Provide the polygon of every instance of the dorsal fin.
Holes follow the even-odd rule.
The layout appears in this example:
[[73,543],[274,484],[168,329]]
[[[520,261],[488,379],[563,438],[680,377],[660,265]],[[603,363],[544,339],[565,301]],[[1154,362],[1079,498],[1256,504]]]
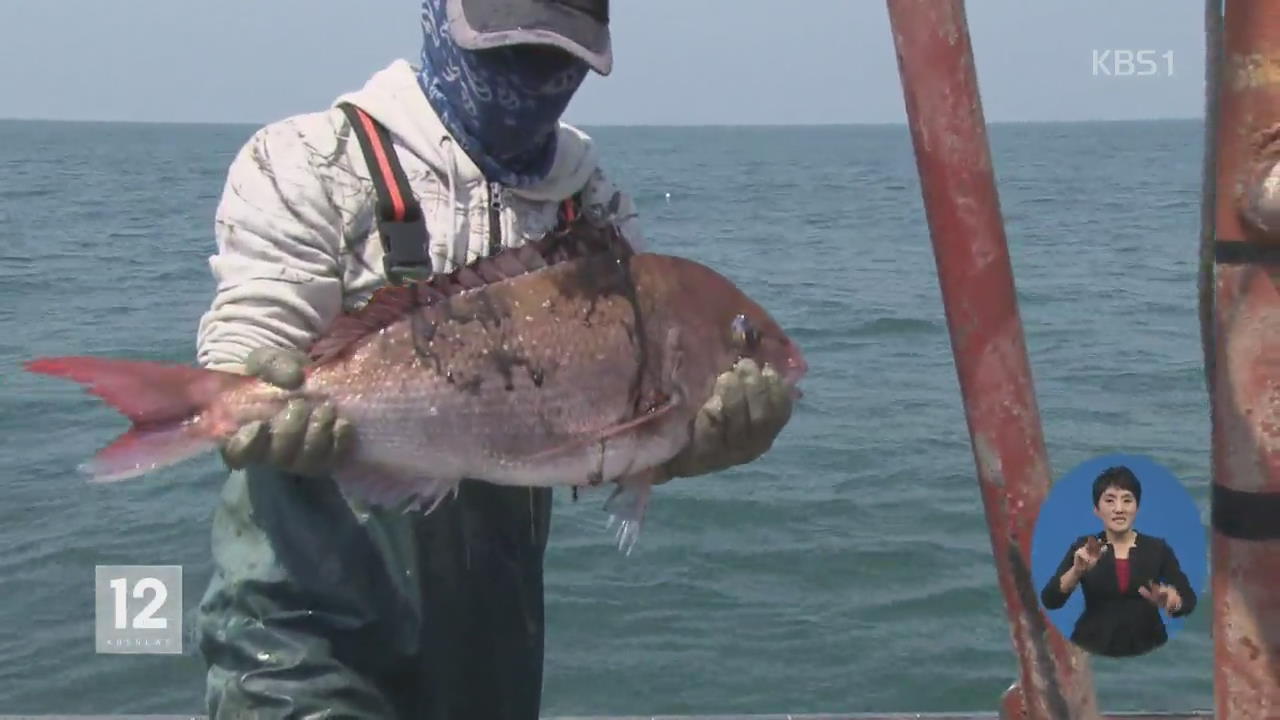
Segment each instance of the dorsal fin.
[[549,234],[538,240],[516,248],[504,248],[494,255],[482,257],[465,266],[461,266],[448,273],[438,273],[427,279],[412,282],[399,286],[388,285],[375,291],[363,306],[338,318],[329,329],[310,349],[309,354],[314,363],[323,363],[337,358],[361,338],[389,326],[413,310],[439,302],[447,297],[525,274],[549,266],[599,252],[632,253],[626,241],[615,233],[603,233],[584,236],[578,233]]

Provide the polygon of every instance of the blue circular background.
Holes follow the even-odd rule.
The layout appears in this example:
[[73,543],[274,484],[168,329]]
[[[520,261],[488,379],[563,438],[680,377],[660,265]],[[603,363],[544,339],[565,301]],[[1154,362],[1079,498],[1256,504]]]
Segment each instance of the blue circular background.
[[[1032,540],[1031,564],[1037,598],[1063,558],[1071,543],[1081,536],[1103,530],[1102,522],[1093,514],[1092,482],[1107,467],[1125,465],[1137,475],[1142,487],[1142,497],[1134,527],[1138,532],[1160,537],[1170,544],[1197,597],[1197,604],[1192,615],[1204,612],[1207,607],[1203,590],[1207,573],[1207,531],[1192,497],[1171,472],[1147,456],[1110,453],[1079,464],[1053,485],[1039,512]],[[1055,610],[1042,609],[1062,634],[1069,638],[1085,603],[1078,587],[1062,608]],[[1171,640],[1184,623],[1185,618],[1171,618],[1162,609],[1161,614]]]

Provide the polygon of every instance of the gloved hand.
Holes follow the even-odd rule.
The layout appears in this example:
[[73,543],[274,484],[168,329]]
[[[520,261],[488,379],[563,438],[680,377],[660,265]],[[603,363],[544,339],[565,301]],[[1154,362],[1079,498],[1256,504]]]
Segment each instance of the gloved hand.
[[793,402],[790,390],[778,373],[767,365],[762,371],[752,359],[743,359],[717,378],[712,396],[695,416],[691,443],[666,465],[667,473],[673,477],[690,477],[718,471],[755,460],[768,450],[791,416]]
[[[222,455],[228,467],[239,469],[251,464],[269,463],[295,475],[322,475],[348,451],[354,438],[354,431],[349,422],[337,416],[335,408],[329,403],[316,404],[302,397],[289,401],[285,408],[268,421],[253,421],[242,427],[223,444]],[[245,373],[285,389],[296,389],[302,385],[307,357],[300,352],[276,348],[257,348],[245,360]]]

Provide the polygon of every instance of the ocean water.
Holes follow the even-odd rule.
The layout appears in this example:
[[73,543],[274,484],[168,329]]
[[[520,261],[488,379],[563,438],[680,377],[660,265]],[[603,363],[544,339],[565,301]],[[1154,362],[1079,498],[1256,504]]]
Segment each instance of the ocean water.
[[[546,714],[837,712],[991,710],[1017,674],[976,481],[909,139],[905,127],[603,128],[594,130],[608,169],[636,195],[653,249],[708,261],[762,300],[805,349],[811,368],[802,403],[772,452],[758,462],[716,476],[668,483],[656,494],[640,543],[629,558],[615,552],[597,493],[558,496],[547,570]],[[196,322],[209,300],[212,221],[226,166],[254,127],[1,122],[0,132],[0,378],[0,548],[0,713],[202,712],[203,666],[198,655],[106,655],[93,652],[95,564],[177,564],[184,569],[183,606],[193,612],[210,574],[209,521],[223,475],[213,456],[131,483],[90,487],[73,468],[123,429],[121,419],[69,383],[23,374],[19,363],[36,355],[79,353],[191,362]],[[1058,475],[1099,453],[1147,454],[1177,473],[1205,511],[1210,429],[1195,306],[1201,131],[1199,122],[1170,122],[991,126],[991,142],[1052,471]],[[1136,660],[1092,662],[1101,705],[1111,711],[1207,708],[1212,705],[1211,595],[1204,591],[1199,609],[1165,648]]]

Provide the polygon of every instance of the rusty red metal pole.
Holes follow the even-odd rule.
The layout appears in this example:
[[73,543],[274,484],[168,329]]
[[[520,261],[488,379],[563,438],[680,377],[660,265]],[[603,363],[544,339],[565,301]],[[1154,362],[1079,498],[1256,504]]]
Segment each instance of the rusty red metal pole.
[[1047,620],[1039,605],[1029,561],[1034,522],[1051,482],[990,155],[963,0],[888,0],[888,9],[945,311],[999,580],[1020,666],[1020,679],[1002,700],[1002,715],[1036,719],[1097,718],[1096,700],[1087,661]]
[[1222,54],[1217,64],[1215,275],[1212,314],[1215,358],[1211,385],[1213,466],[1211,543],[1215,672],[1215,717],[1219,720],[1273,720],[1280,717],[1280,291],[1280,206],[1277,125],[1280,121],[1280,3],[1228,0],[1222,20]]

